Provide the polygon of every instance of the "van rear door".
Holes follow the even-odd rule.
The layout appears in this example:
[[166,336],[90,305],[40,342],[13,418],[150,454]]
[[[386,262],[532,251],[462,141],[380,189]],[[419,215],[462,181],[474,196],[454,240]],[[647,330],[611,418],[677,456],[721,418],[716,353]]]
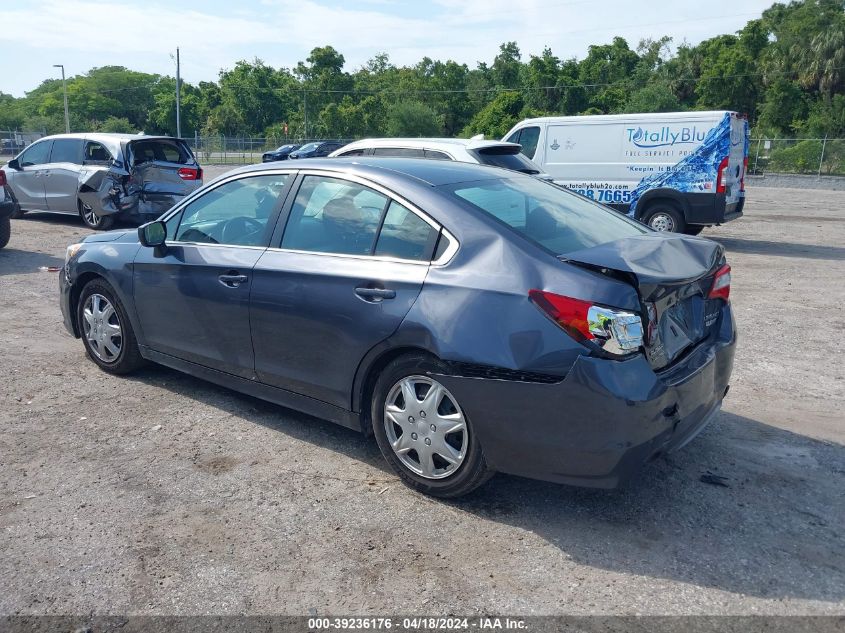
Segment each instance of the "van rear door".
[[747,122],[745,118],[735,113],[731,113],[730,128],[730,144],[727,163],[727,167],[722,171],[721,176],[723,180],[721,184],[724,188],[726,208],[732,209],[731,205],[736,205],[743,196],[743,186],[746,152],[746,138]]

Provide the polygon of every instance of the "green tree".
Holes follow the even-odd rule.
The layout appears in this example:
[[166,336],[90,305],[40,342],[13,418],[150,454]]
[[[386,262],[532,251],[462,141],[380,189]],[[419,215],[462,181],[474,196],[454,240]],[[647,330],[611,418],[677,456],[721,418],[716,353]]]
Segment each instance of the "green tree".
[[501,138],[516,123],[522,118],[521,114],[525,105],[524,98],[519,92],[500,92],[493,101],[475,115],[463,131],[463,136],[471,136],[482,133],[489,138]]
[[387,135],[397,137],[415,137],[434,136],[439,133],[441,122],[434,111],[429,107],[422,103],[414,101],[401,101],[390,107],[387,116]]

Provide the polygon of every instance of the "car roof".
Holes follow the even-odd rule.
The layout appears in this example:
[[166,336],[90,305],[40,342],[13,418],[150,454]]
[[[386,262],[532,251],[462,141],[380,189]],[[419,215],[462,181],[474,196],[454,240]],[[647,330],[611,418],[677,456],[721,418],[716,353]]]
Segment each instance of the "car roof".
[[444,149],[459,147],[467,149],[475,149],[496,146],[518,146],[518,144],[495,140],[479,139],[472,139],[423,137],[424,138],[368,138],[353,142],[345,146],[346,148],[365,147],[396,147],[419,148],[435,148],[440,147]]
[[393,181],[414,181],[418,184],[437,186],[473,181],[508,178],[529,178],[529,176],[509,170],[480,164],[448,161],[439,161],[421,158],[404,158],[359,156],[346,158],[311,158],[294,161],[295,164],[281,166],[268,163],[247,166],[232,171],[227,174],[242,173],[258,173],[281,169],[335,171],[339,174],[347,174]]

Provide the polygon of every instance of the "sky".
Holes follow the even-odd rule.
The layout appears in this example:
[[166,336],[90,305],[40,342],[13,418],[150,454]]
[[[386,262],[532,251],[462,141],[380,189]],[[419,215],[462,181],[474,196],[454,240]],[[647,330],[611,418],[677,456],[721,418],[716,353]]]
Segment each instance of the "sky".
[[20,97],[47,78],[61,76],[54,64],[64,64],[68,76],[86,72],[93,67],[119,65],[143,72],[175,75],[174,49],[180,46],[183,80],[193,83],[217,79],[220,69],[231,68],[237,60],[258,58],[275,67],[295,67],[315,46],[331,45],[345,56],[347,71],[353,72],[378,53],[386,52],[395,65],[411,65],[425,56],[441,60],[451,59],[474,67],[478,61],[492,62],[501,43],[516,40],[525,59],[549,46],[559,58],[584,57],[590,44],[608,43],[616,34],[626,38],[632,48],[643,38],[671,35],[674,47],[686,41],[692,45],[718,34],[735,32],[770,6],[774,0],[674,0],[668,3],[645,0],[435,0],[424,2],[392,0],[239,0],[209,0],[194,2],[115,0],[105,3],[82,0],[28,0],[3,4],[0,52],[6,62],[0,76],[0,91]]

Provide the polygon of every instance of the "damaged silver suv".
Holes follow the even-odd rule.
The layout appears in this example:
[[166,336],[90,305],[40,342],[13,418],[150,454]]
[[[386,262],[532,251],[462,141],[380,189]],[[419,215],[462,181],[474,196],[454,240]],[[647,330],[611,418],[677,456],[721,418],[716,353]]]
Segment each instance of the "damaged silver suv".
[[43,138],[31,144],[4,167],[7,180],[19,204],[18,217],[27,211],[46,211],[79,215],[89,227],[101,230],[109,229],[116,219],[139,224],[157,218],[184,197],[202,185],[202,169],[185,141],[171,137],[97,133],[85,134],[62,134]]

